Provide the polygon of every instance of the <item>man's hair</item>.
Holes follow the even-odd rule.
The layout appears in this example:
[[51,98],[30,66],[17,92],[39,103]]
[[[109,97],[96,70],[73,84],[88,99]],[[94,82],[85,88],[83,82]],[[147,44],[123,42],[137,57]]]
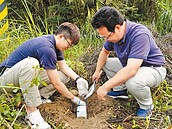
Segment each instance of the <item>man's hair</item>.
[[78,44],[80,37],[80,33],[79,29],[76,25],[69,22],[65,22],[61,24],[58,28],[55,33],[55,35],[62,34],[67,38],[71,40],[74,45]]
[[106,27],[108,31],[113,32],[114,32],[114,29],[117,24],[122,25],[124,21],[124,18],[120,12],[116,9],[112,7],[107,6],[103,6],[105,7],[100,8],[95,14],[93,18],[91,23],[94,29],[97,29],[103,26],[105,26]]

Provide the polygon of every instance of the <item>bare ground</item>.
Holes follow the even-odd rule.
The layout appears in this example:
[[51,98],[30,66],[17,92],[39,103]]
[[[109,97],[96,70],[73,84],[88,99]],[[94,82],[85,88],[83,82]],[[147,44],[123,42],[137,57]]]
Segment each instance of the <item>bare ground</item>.
[[[132,129],[130,128],[139,129],[171,129],[171,126],[165,124],[166,120],[166,115],[171,121],[172,115],[172,110],[170,109],[164,111],[160,111],[156,110],[156,107],[150,120],[146,120],[140,119],[135,116],[136,111],[138,106],[136,101],[130,94],[128,100],[118,100],[107,97],[106,101],[101,101],[97,99],[96,92],[87,100],[87,119],[83,118],[76,118],[76,106],[74,105],[67,99],[62,96],[56,96],[54,101],[50,104],[43,104],[39,106],[39,108],[44,118],[51,124],[54,129],[58,128],[61,129],[62,127],[66,129],[123,129],[119,127],[123,127],[125,129]],[[159,36],[158,34],[154,33],[158,45],[164,53],[166,60],[167,75],[166,79],[170,86],[172,86],[172,35]],[[89,72],[90,76],[91,76],[94,70],[97,58],[101,48],[98,48],[96,52],[92,53],[89,52],[84,56],[82,60],[85,64],[86,68]],[[102,75],[100,84],[97,84],[97,89],[106,79],[105,75]]]
[[76,106],[74,105],[68,100],[62,96],[56,98],[56,99],[53,103],[49,104],[43,104],[39,107],[41,112],[45,118],[53,123],[57,128],[60,123],[63,124],[66,129],[107,129],[108,127],[108,123],[106,122],[106,118],[112,114],[114,107],[114,106],[113,102],[111,98],[107,98],[107,101],[102,101],[98,100],[96,94],[93,94],[87,101],[87,118],[77,118],[76,113]]

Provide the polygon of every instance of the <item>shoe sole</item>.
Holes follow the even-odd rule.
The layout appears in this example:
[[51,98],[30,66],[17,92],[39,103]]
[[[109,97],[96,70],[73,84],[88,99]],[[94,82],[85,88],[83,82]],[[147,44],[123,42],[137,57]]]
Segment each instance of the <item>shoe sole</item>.
[[[36,127],[32,127],[35,126],[30,122],[28,118],[25,118],[25,122],[27,123],[30,128],[31,129],[38,129],[37,125]],[[50,127],[50,129],[51,129],[51,128]]]
[[52,103],[52,101],[47,99],[42,99],[42,104],[48,103]]
[[152,115],[152,111],[151,113],[148,113],[150,114],[145,117],[136,116],[140,119],[148,119],[146,118],[150,119]]
[[[31,129],[51,129],[51,127],[44,128],[46,127],[42,128],[43,127],[39,128],[37,124],[32,124],[32,121],[31,123],[29,119],[26,115],[25,117],[25,121]],[[49,126],[50,126],[50,125],[49,124]]]
[[[33,127],[33,124],[27,119],[25,119],[25,121],[31,129],[38,129],[37,125],[36,127]],[[47,129],[51,129],[51,127],[49,128],[45,128]]]
[[120,98],[118,99],[128,99],[130,97],[126,96],[121,96],[123,95],[119,96],[113,96],[107,95],[112,98],[116,99]]

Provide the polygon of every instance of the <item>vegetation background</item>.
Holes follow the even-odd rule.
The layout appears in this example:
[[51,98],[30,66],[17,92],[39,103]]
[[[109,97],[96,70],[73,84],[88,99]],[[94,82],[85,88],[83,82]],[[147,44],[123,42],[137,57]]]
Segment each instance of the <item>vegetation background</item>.
[[[26,40],[31,38],[45,34],[53,33],[61,23],[67,21],[75,23],[80,29],[81,33],[81,37],[80,41],[78,45],[70,49],[65,52],[65,57],[68,63],[77,73],[82,75],[89,80],[90,74],[86,69],[84,63],[80,60],[84,55],[89,53],[93,53],[99,49],[103,40],[99,37],[97,33],[92,27],[90,23],[93,15],[100,7],[107,5],[115,7],[128,19],[136,22],[140,22],[146,25],[154,32],[156,32],[156,35],[163,36],[172,33],[172,0],[14,0],[7,0],[9,28],[4,34],[0,35],[0,63],[17,47]],[[25,112],[21,110],[23,109],[21,95],[18,89],[14,88],[15,95],[13,96],[5,91],[0,97],[0,128],[16,128],[16,129],[24,127],[18,118],[19,116],[23,116]],[[166,111],[171,109],[172,93],[171,85],[168,81],[164,81],[162,85],[156,91],[154,95],[154,100],[158,111]],[[164,116],[166,120],[164,124],[168,128],[171,124],[171,120],[168,114]],[[166,58],[171,64],[172,56],[167,54]],[[168,75],[172,74],[171,65],[168,68]]]

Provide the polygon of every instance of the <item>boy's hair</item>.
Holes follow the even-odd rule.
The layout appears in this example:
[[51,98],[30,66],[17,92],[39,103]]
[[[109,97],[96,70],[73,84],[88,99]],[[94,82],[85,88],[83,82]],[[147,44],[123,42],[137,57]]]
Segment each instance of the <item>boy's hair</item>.
[[95,14],[93,18],[91,23],[94,29],[97,29],[103,26],[105,26],[106,27],[108,31],[113,32],[114,32],[114,29],[117,24],[122,25],[124,21],[124,18],[120,12],[116,9],[112,7],[107,6],[103,6],[105,7],[100,8]]
[[58,28],[55,33],[55,35],[62,34],[67,38],[71,40],[74,45],[78,44],[80,37],[80,33],[79,29],[76,25],[69,22],[65,22],[61,24]]

